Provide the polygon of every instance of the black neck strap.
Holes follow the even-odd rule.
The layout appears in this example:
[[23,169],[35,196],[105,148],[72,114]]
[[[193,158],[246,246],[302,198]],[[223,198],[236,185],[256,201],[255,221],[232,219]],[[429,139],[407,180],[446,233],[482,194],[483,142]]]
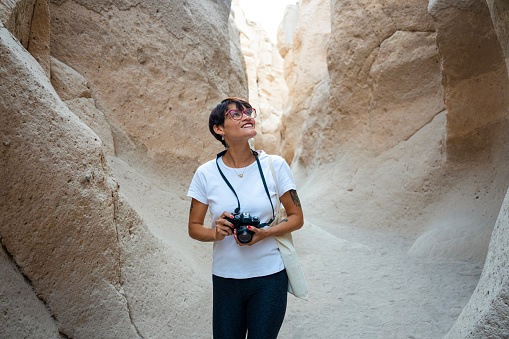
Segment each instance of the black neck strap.
[[[261,177],[265,190],[272,208],[273,216],[273,218],[265,225],[271,224],[275,217],[273,204],[270,195],[265,179],[263,173],[260,162],[258,158],[258,154],[255,150],[251,150],[253,154],[255,157],[257,164]],[[240,212],[240,202],[238,197],[234,189],[225,176],[221,170],[218,163],[218,159],[226,154],[227,150],[226,150],[217,154],[216,160],[216,164],[219,171],[222,177],[228,186],[232,191],[234,194],[236,198],[238,203],[238,207],[235,210],[235,214],[241,213]],[[263,227],[264,224],[259,225]]]

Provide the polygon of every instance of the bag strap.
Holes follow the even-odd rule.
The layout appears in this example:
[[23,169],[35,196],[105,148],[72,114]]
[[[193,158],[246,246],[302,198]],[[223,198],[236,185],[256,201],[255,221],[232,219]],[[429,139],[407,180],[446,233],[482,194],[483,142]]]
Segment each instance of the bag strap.
[[[266,182],[263,173],[257,151],[251,150],[255,157],[260,174],[265,190],[270,202],[273,214],[273,218],[268,222],[260,225],[261,226],[270,225],[275,219],[275,213],[274,208]],[[234,194],[238,202],[238,206],[235,210],[236,214],[240,213],[240,202],[237,194],[234,189],[225,176],[221,170],[218,163],[218,159],[226,154],[226,150],[217,154],[216,161],[216,165],[223,179]],[[279,199],[277,190],[276,186],[276,193],[279,202]],[[269,163],[270,161],[270,155],[269,157]],[[272,169],[272,164],[271,167]],[[276,185],[277,187],[277,182]]]
[[[263,173],[260,162],[259,161],[258,156],[256,151],[253,151],[254,154],[257,162],[258,167],[261,177],[265,190],[266,193],[270,202],[273,214],[272,213],[273,217],[268,224],[272,223],[275,217],[274,212],[274,208],[270,195],[265,179]],[[269,157],[269,162],[270,160],[270,155]],[[276,193],[277,195],[277,190]]]
[[273,176],[275,184],[276,192],[276,196],[277,200],[276,205],[276,215],[275,219],[277,222],[280,218],[281,214],[281,210],[280,206],[281,206],[278,186],[277,179],[273,166],[270,154],[268,159],[269,163],[269,166]]

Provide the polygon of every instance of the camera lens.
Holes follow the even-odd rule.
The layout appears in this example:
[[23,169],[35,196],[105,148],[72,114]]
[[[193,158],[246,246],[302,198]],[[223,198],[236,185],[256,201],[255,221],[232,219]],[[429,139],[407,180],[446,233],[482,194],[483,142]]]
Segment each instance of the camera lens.
[[239,232],[238,230],[237,234],[237,238],[240,243],[248,243],[251,241],[252,237],[252,233],[246,230],[242,230]]

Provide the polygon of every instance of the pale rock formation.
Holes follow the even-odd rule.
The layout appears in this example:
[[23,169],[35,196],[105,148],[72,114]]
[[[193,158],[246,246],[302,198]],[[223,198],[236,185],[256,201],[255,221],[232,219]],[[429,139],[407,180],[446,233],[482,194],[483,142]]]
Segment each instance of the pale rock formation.
[[[190,240],[186,233],[188,202],[184,193],[194,168],[222,148],[210,135],[206,124],[209,112],[224,96],[248,97],[245,69],[264,81],[250,97],[266,112],[263,89],[278,84],[270,78],[271,51],[258,56],[253,50],[268,47],[263,37],[247,38],[256,25],[235,29],[228,1],[200,2],[54,0],[51,4],[51,53],[55,58],[49,58],[47,1],[0,0],[0,148],[2,214],[0,221],[0,337],[52,337],[191,338],[210,337],[210,246]],[[288,10],[280,29],[278,47],[285,60],[285,72],[290,94],[283,120],[283,154],[292,164],[307,219],[320,220],[320,227],[311,224],[302,252],[311,263],[323,263],[314,248],[328,239],[327,259],[336,254],[334,246],[350,247],[335,237],[338,225],[401,233],[416,239],[409,253],[415,256],[443,257],[486,262],[478,287],[447,338],[508,337],[508,198],[508,45],[507,6],[503,0],[406,1],[404,6],[397,0],[330,1],[302,1]],[[279,116],[264,114],[260,144],[278,142]],[[330,266],[314,267],[317,274],[331,274]],[[248,55],[244,65],[240,41]],[[271,109],[281,104],[272,97]],[[312,326],[308,318],[301,326]],[[370,251],[362,246],[362,256]]]
[[[191,269],[167,244],[154,237],[143,222],[119,193],[117,185],[107,164],[101,140],[62,103],[39,65],[3,27],[0,36],[2,64],[10,66],[2,69],[2,117],[6,122],[2,127],[2,167],[5,171],[2,177],[2,213],[0,232],[3,246],[12,257],[19,270],[17,276],[2,275],[2,285],[10,288],[9,293],[14,293],[8,279],[20,279],[20,273],[31,282],[37,295],[46,307],[37,306],[29,311],[39,323],[26,323],[18,331],[29,333],[33,327],[40,328],[35,337],[58,327],[59,332],[69,337],[94,337],[99,333],[105,337],[197,337],[208,327],[206,315],[191,314],[187,310],[205,302],[199,297],[208,283],[191,277],[196,276]],[[19,314],[10,308],[5,316],[12,326]],[[192,316],[200,324],[185,328],[180,325]],[[48,325],[48,310],[56,323]],[[8,330],[11,326],[2,326],[2,330]]]
[[34,5],[33,16],[30,28],[30,33],[28,45],[28,50],[35,58],[45,71],[47,77],[50,77],[50,37],[49,4],[49,0],[37,0]]
[[446,162],[444,168],[451,183],[455,181],[454,188],[450,187],[440,197],[441,206],[435,207],[429,214],[434,219],[429,230],[418,239],[412,249],[413,253],[439,252],[473,253],[484,254],[473,256],[479,260],[484,259],[493,227],[508,184],[508,175],[504,169],[507,165],[507,156],[509,96],[507,90],[509,83],[505,61],[486,3],[480,1],[453,2],[430,2],[429,9],[434,18],[437,29],[437,39],[442,61],[442,71],[447,118],[446,131],[444,135]]
[[115,185],[104,170],[105,160],[100,142],[95,134],[74,115],[66,107],[59,99],[40,66],[6,30],[1,29],[1,45],[2,64],[9,64],[8,68],[2,68],[1,78],[7,80],[2,82],[2,119],[7,122],[2,125],[3,144],[1,162],[5,173],[2,177],[3,205],[1,227],[2,243],[25,275],[32,283],[37,295],[48,307],[59,324],[59,332],[74,337],[92,336],[94,327],[109,337],[116,331],[126,338],[135,336],[129,317],[125,297],[120,292],[119,249],[114,221],[114,203],[112,195]]
[[505,56],[506,64],[509,64],[509,30],[506,19],[509,14],[509,5],[506,1],[498,0],[486,0],[489,8],[494,27],[496,32]]
[[229,2],[177,1],[164,2],[156,1],[92,1],[80,0],[76,1],[55,1],[51,2],[52,55],[74,69],[86,78],[93,89],[93,95],[97,108],[104,113],[111,125],[114,136],[122,146],[116,148],[117,155],[132,163],[142,163],[160,173],[182,176],[178,179],[187,180],[198,165],[221,149],[220,142],[212,142],[208,126],[208,116],[212,108],[222,99],[229,96],[248,97],[243,56],[240,51],[238,31],[229,24]]
[[[443,58],[444,83],[446,90],[446,104],[448,109],[447,140],[447,152],[449,160],[455,163],[463,163],[483,162],[500,168],[499,174],[493,171],[479,172],[477,181],[491,182],[503,190],[507,188],[507,156],[509,108],[508,48],[507,35],[509,24],[504,16],[508,11],[507,3],[495,1],[430,1],[429,8],[437,24],[439,45]],[[507,246],[508,242],[508,196],[507,193],[492,234],[490,227],[481,234],[473,234],[469,232],[471,237],[491,238],[483,271],[477,287],[470,300],[446,338],[489,338],[494,337],[505,338],[509,337],[509,277],[507,273],[509,267]],[[499,199],[498,194],[490,205],[492,211],[488,213],[492,219]],[[478,216],[484,211],[478,209]]]
[[76,115],[97,134],[105,147],[107,155],[114,155],[114,143],[111,128],[102,112],[97,109],[94,99],[92,99],[90,89],[87,80],[74,70],[56,59],[52,57],[51,62],[51,82],[56,91],[59,96],[69,108]]
[[301,136],[301,129],[304,122],[309,117],[314,90],[319,87],[319,83],[328,79],[327,65],[326,61],[327,55],[327,44],[331,30],[330,19],[330,0],[311,1],[301,0],[297,6],[289,6],[278,31],[278,47],[284,59],[284,74],[288,87],[288,101],[285,105],[285,110],[283,114],[283,143],[281,149],[281,154],[289,163],[293,160],[296,146]]
[[91,93],[88,81],[75,70],[53,57],[51,59],[51,82],[55,90],[61,99],[64,101],[80,98],[91,98]]
[[488,253],[480,280],[469,302],[465,307],[455,324],[444,338],[448,339],[459,338],[509,338],[509,262],[509,252],[506,247],[509,243],[509,191],[506,196],[499,215],[492,235]]
[[277,35],[277,44],[281,57],[285,58],[288,53],[292,51],[294,47],[293,40],[293,34],[298,23],[299,17],[299,7],[298,2],[294,5],[288,5],[285,10],[283,18],[278,28]]
[[49,0],[26,0],[22,1],[13,0],[9,1],[0,1],[0,20],[5,26],[36,59],[43,68],[49,78],[50,66],[50,51]]
[[0,321],[2,325],[0,328],[0,337],[5,338],[59,338],[58,328],[51,314],[42,301],[38,299],[29,281],[23,277],[18,270],[18,268],[1,246],[0,249],[0,275],[1,279],[0,290]]
[[[27,40],[32,27],[44,27],[45,11],[31,11],[38,3],[0,1],[2,23],[0,27],[0,64],[0,106],[1,166],[3,170],[0,182],[2,202],[0,221],[0,278],[1,337],[23,336],[27,337],[120,338],[207,337],[211,327],[210,275],[203,273],[210,247],[191,241],[185,227],[188,207],[183,188],[188,185],[175,178],[192,176],[195,164],[182,165],[179,161],[198,162],[221,146],[211,145],[205,117],[218,99],[228,95],[246,96],[247,90],[237,31],[228,24],[228,2],[205,5],[199,2],[188,2],[180,17],[160,3],[154,2],[132,7],[132,3],[89,2],[89,9],[70,1],[52,2],[52,53],[67,60],[65,64],[55,58],[39,64],[18,41],[2,24],[8,22],[10,30]],[[150,135],[128,129],[149,122],[160,127],[154,129],[165,140],[148,146]],[[133,208],[152,202],[152,207],[160,206],[157,224],[152,216],[144,220]],[[117,152],[135,164],[171,163],[151,171],[139,171],[114,156]],[[166,171],[170,168],[180,169],[154,186],[155,172]],[[170,208],[153,196],[156,190],[173,201]],[[187,151],[177,145],[192,136]],[[120,190],[110,165],[126,187]],[[150,35],[155,46],[140,44]],[[134,32],[137,40],[135,44],[126,37]],[[170,77],[176,83],[167,88]],[[174,147],[170,152],[165,149],[170,143]],[[144,109],[134,114],[134,106]],[[191,254],[187,248],[198,249]]]
[[[297,179],[307,217],[325,219],[324,228],[332,233],[338,224],[406,234],[416,239],[409,253],[416,256],[442,257],[483,262],[490,248],[480,285],[448,337],[454,338],[507,337],[507,284],[504,221],[506,217],[505,207],[499,217],[496,230],[491,234],[508,188],[509,101],[507,67],[507,6],[495,1],[436,1],[408,1],[403,8],[400,1],[348,1],[332,0],[332,27],[327,54],[327,75],[313,89],[308,116],[297,124],[297,130],[302,131],[296,146],[292,168]],[[290,98],[300,88],[289,81]],[[288,43],[287,35],[281,33],[279,38]],[[279,48],[288,55],[292,48]],[[285,67],[293,64],[286,56]],[[291,125],[284,120],[284,127],[287,131]],[[294,78],[298,78],[302,72],[296,70]],[[282,27],[299,27],[299,23]]]
[[256,122],[257,135],[253,142],[255,149],[262,149],[270,154],[279,153],[281,142],[281,117],[288,95],[288,91],[283,74],[283,60],[274,44],[270,40],[267,33],[258,23],[247,20],[238,2],[234,0],[231,9],[236,25],[239,29],[241,45],[246,64],[246,74],[248,79],[249,95],[249,102],[257,109],[258,115]]
[[[328,135],[333,134],[341,135],[340,139],[331,135],[331,142],[346,141],[378,154],[393,147],[402,140],[407,140],[444,108],[440,83],[440,66],[431,16],[426,11],[426,1],[418,0],[406,2],[403,11],[400,7],[398,1],[376,1],[367,0],[356,2],[332,1],[332,27],[333,31],[328,48],[328,66],[330,81],[331,110],[337,110],[334,114],[330,114]],[[402,117],[405,123],[395,124]],[[422,110],[427,101],[430,105]]]
[[[470,109],[458,125],[472,124],[463,143],[464,151],[453,149],[455,112],[466,111],[459,94],[453,95],[452,81],[445,81],[445,93],[442,84],[442,78],[447,79],[454,58],[464,58],[459,54],[448,53],[448,44],[439,43],[446,36],[456,40],[458,35],[439,31],[437,36],[432,16],[427,14],[427,1],[411,1],[403,12],[394,1],[375,1],[353,2],[333,1],[332,31],[328,49],[328,74],[330,79],[315,87],[309,116],[302,125],[302,137],[297,148],[294,167],[296,175],[303,183],[303,193],[309,201],[308,209],[311,215],[327,215],[343,224],[396,231],[420,237],[410,252],[417,255],[465,258],[481,261],[485,258],[491,232],[507,186],[507,176],[504,172],[504,136],[506,97],[502,89],[495,89],[495,99],[477,99],[472,88]],[[500,54],[490,52],[477,60],[493,65],[493,72],[485,77],[497,74],[490,86],[505,86],[505,73],[500,74]],[[474,120],[483,104],[488,101],[493,109],[486,113],[493,119]],[[484,127],[492,139],[491,144],[475,137]],[[478,83],[482,77],[472,72],[470,83]],[[493,40],[486,40],[482,46],[493,46]],[[323,176],[329,180],[321,185]]]
[[501,46],[493,26],[488,7],[484,1],[437,1],[430,3],[429,8],[434,17],[438,31],[438,45],[443,58],[442,70],[444,80],[446,108],[448,112],[446,145],[448,159],[452,161],[466,161],[470,160],[492,161],[493,153],[499,148],[500,138],[494,127],[506,118],[509,105],[509,97],[507,93],[509,82],[505,60]]
[[34,6],[37,0],[30,0],[18,1],[14,0],[4,1],[6,0],[0,2],[0,20],[7,30],[8,30],[17,38],[24,48],[28,48],[29,39],[33,16]]
[[[423,223],[415,220],[422,216],[421,207],[431,196],[431,174],[444,162],[441,147],[444,131],[440,126],[444,121],[440,63],[431,16],[427,12],[426,1],[413,1],[405,11],[410,17],[404,18],[395,2],[364,1],[358,2],[333,1],[332,6],[332,31],[329,41],[322,42],[322,49],[327,48],[327,59],[318,56],[326,73],[320,85],[313,87],[308,118],[294,128],[302,135],[297,146],[294,168],[297,177],[304,182],[303,188],[310,200],[309,214],[330,215],[341,223],[372,228],[385,228],[416,234],[422,232]],[[417,150],[422,157],[416,157],[412,152]],[[292,90],[300,93],[300,86]],[[428,188],[422,188],[426,181]],[[296,72],[300,80],[300,72]]]

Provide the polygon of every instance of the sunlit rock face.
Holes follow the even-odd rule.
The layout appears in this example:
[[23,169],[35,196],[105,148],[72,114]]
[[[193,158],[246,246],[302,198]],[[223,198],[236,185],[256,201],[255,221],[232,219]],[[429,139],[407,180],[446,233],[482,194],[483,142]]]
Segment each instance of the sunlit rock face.
[[[197,162],[211,158],[221,148],[219,143],[213,143],[207,127],[208,113],[226,95],[247,96],[247,84],[237,31],[228,19],[230,10],[228,1],[205,5],[200,1],[172,4],[165,2],[115,2],[31,1],[0,1],[0,119],[1,152],[0,275],[0,337],[145,338],[198,338],[210,333],[210,278],[202,266],[208,264],[208,247],[198,245],[188,237],[186,229],[188,206],[181,177],[190,178]],[[179,168],[164,178],[155,174],[167,173],[174,168]],[[33,37],[41,42],[35,49],[31,42]]]
[[[341,134],[341,140],[354,142],[363,149],[379,154],[393,147],[403,140],[407,140],[443,110],[443,96],[440,81],[440,63],[432,19],[426,9],[426,1],[417,0],[406,2],[403,10],[397,1],[373,1],[368,0],[357,2],[333,1],[332,28],[334,33],[331,37],[328,52],[328,65],[330,80],[331,107],[339,109],[335,114],[330,114],[330,133]],[[338,137],[332,136],[332,140],[336,141]]]
[[220,143],[211,142],[207,119],[212,108],[224,98],[230,96],[248,97],[247,86],[238,32],[229,24],[229,1],[206,2],[200,1],[116,1],[114,5],[111,1],[80,1],[52,1],[51,6],[51,18],[52,32],[51,47],[53,56],[72,67],[87,79],[92,87],[96,104],[113,126],[113,132],[122,145],[116,149],[118,155],[133,162],[136,157],[150,160],[154,169],[166,174],[178,175],[182,173],[191,174],[206,154],[215,154]]
[[253,146],[257,149],[262,149],[271,154],[278,153],[281,145],[281,118],[288,96],[287,86],[283,74],[283,60],[276,46],[270,39],[267,33],[258,23],[247,20],[237,1],[232,2],[232,15],[239,30],[241,47],[245,60],[249,91],[249,101],[257,110],[258,115],[256,121],[257,136],[253,140]]
[[327,81],[328,76],[326,58],[328,41],[331,27],[330,22],[330,0],[321,0],[319,1],[300,1],[298,5],[288,6],[283,20],[278,31],[278,48],[284,59],[284,74],[288,87],[288,98],[283,115],[283,143],[281,149],[281,154],[289,162],[293,160],[296,146],[301,137],[301,127],[310,115],[311,108],[313,104],[312,100],[321,95],[321,82]]

